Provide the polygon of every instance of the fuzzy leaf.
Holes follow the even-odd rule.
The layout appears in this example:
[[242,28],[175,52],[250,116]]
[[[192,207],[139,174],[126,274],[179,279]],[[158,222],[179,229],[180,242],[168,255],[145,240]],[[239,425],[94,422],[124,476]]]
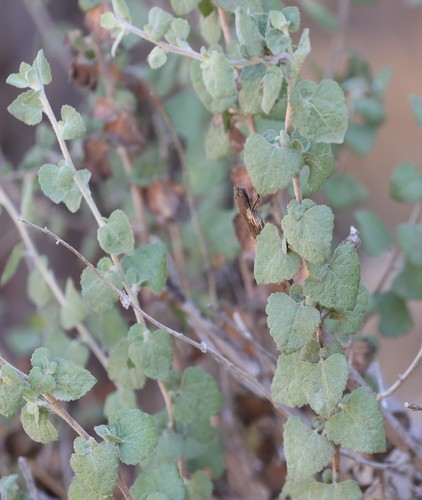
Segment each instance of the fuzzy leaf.
[[232,99],[224,100],[226,99],[221,100],[213,98],[206,88],[202,75],[201,64],[199,61],[192,61],[190,69],[190,76],[193,88],[198,96],[203,105],[209,112],[214,113],[221,113],[225,111],[232,103]]
[[46,408],[40,407],[35,403],[27,403],[22,409],[20,417],[23,428],[26,434],[34,441],[42,443],[47,443],[58,440],[58,435],[57,431],[49,419],[49,414]]
[[304,390],[304,384],[307,374],[306,368],[310,363],[305,364],[301,359],[300,351],[289,355],[281,354],[278,359],[276,371],[271,386],[271,394],[274,401],[290,407],[301,407],[308,402]]
[[17,243],[14,247],[7,261],[0,279],[0,285],[3,286],[11,280],[15,273],[17,269],[23,255],[23,247],[22,243]]
[[167,55],[160,47],[156,46],[151,51],[147,57],[147,61],[149,65],[152,69],[157,69],[163,66],[167,61]]
[[278,292],[273,294],[269,297],[266,309],[268,325],[270,329],[270,332],[275,341],[277,346],[281,352],[288,354],[300,350],[306,343],[310,341],[320,322],[320,314],[316,308],[298,303],[287,295],[283,293]]
[[296,86],[291,97],[291,103],[293,110],[292,120],[294,129],[302,135],[306,139],[317,142],[332,143],[341,143],[343,142],[348,123],[348,114],[343,92],[338,84],[332,80],[324,80],[318,85],[312,81],[304,80],[300,80]]
[[289,479],[298,480],[307,478],[322,470],[330,461],[334,454],[335,448],[333,444],[325,437],[318,434],[316,430],[309,429],[299,417],[291,416],[284,425],[284,448],[286,459],[288,475]]
[[[409,263],[407,263],[405,267],[395,279],[392,285],[392,289],[401,297],[407,300],[422,300],[422,266],[415,266]],[[422,247],[419,247],[421,254],[422,252]]]
[[380,316],[379,324],[378,328],[381,335],[388,337],[393,337],[405,334],[411,329],[413,324],[411,315],[405,300],[392,291],[391,291],[380,294],[376,299],[376,309]]
[[[38,268],[34,268],[30,273],[27,283],[27,292],[28,296],[35,305],[42,307],[46,305],[49,301],[52,296],[52,293],[48,285],[45,281],[41,273]],[[41,259],[45,266],[47,266],[47,260],[45,256],[42,256]]]
[[327,319],[324,324],[329,331],[339,335],[350,335],[357,332],[362,324],[367,310],[368,302],[368,297],[369,295],[367,289],[360,283],[356,304],[353,310],[341,311],[341,319]]
[[338,175],[335,175],[326,181],[323,186],[324,192],[329,204],[332,208],[337,210],[345,208],[351,205],[364,203],[368,196],[366,189],[358,183],[356,179],[349,174],[342,174]]
[[383,419],[375,394],[369,393],[366,388],[362,387],[353,391],[352,393],[345,396],[340,404],[341,411],[328,419],[325,429],[328,437],[337,444],[348,448],[360,453],[380,453],[386,451],[386,440]]
[[29,90],[19,95],[7,108],[7,109],[14,117],[28,125],[37,125],[42,119],[42,105],[39,99],[40,91]]
[[213,120],[212,120],[206,134],[205,141],[205,151],[207,160],[211,162],[215,162],[220,161],[224,159],[231,154],[230,144],[228,136],[224,128],[224,124],[215,125]]
[[398,166],[394,171],[391,178],[390,187],[390,193],[391,197],[400,202],[414,202],[422,200],[422,173],[418,167],[411,163],[407,162]]
[[422,266],[422,224],[415,225],[413,224],[400,224],[397,229],[397,233],[399,244],[407,261],[414,266]]
[[370,257],[376,257],[382,255],[391,242],[391,237],[388,229],[378,216],[377,214],[368,210],[359,210],[354,213],[357,223],[364,250]]
[[44,55],[43,50],[39,50],[35,59],[33,63],[33,67],[36,71],[39,79],[42,84],[46,85],[50,84],[52,80],[51,69],[49,64],[47,60]]
[[[118,300],[118,294],[104,283],[90,268],[87,268],[82,272],[80,280],[82,293],[82,296],[93,310],[99,314],[102,314],[112,309],[113,305]],[[120,278],[112,269],[113,264],[109,258],[104,257],[98,261],[97,268],[106,280],[111,283],[119,289],[123,286]]]
[[19,476],[18,474],[13,474],[11,475],[5,475],[0,478],[0,497],[4,500],[21,500],[26,497],[20,494],[18,482]]
[[159,464],[158,466],[140,473],[137,478],[131,489],[131,493],[134,498],[139,499],[143,497],[153,500],[185,500],[185,490],[183,481],[175,464]]
[[258,193],[263,194],[268,194],[273,193],[288,186],[294,176],[298,174],[302,165],[302,159],[300,153],[296,150],[290,147],[284,147],[268,142],[266,138],[259,134],[253,134],[246,140],[244,151],[244,161],[246,165],[253,184]]
[[284,77],[282,68],[278,66],[270,66],[267,70],[265,75],[263,79],[263,88],[262,109],[264,113],[269,114],[279,96],[281,89]]
[[[210,45],[217,44],[221,37],[222,32],[217,11],[218,10],[214,10],[214,6],[210,3],[212,11],[209,15],[204,16],[204,14],[200,16],[200,21],[199,25],[202,36]],[[207,2],[211,0],[205,0]]]
[[186,500],[212,500],[212,496],[213,486],[212,482],[209,476],[206,472],[201,470],[195,471],[186,487],[186,491],[187,495]]
[[263,51],[265,43],[264,38],[260,32],[257,24],[249,14],[239,7],[236,8],[235,15],[235,20],[236,34],[241,46],[244,46],[248,55],[252,57],[261,55]]
[[303,290],[304,294],[310,298],[313,302],[317,302],[326,307],[334,309],[349,310],[353,310],[356,304],[360,281],[360,262],[355,249],[351,244],[345,244],[337,247],[331,260],[327,265],[322,266],[318,266],[314,264],[309,265],[310,274],[304,283]]
[[101,227],[97,230],[97,238],[102,249],[106,252],[110,254],[133,253],[134,247],[134,236],[128,217],[122,210],[119,209],[112,212],[105,225]]
[[59,129],[64,140],[71,140],[80,137],[86,133],[86,129],[82,118],[80,114],[73,107],[68,105],[64,105],[61,109],[61,116],[62,120],[59,123]]
[[218,387],[215,381],[211,375],[199,368],[195,367],[189,367],[184,371],[181,386],[181,391],[174,404],[174,415],[176,420],[180,422],[200,422],[219,412],[222,404],[222,398]]
[[110,393],[107,397],[105,401],[104,410],[104,417],[110,417],[110,415],[116,411],[124,408],[128,408],[132,409],[137,407],[136,398],[135,392],[131,389],[119,388],[114,392]]
[[158,7],[152,7],[149,12],[148,17],[148,24],[143,27],[148,36],[155,42],[160,41],[170,27],[171,20],[173,19],[173,16],[169,13]]
[[288,480],[284,485],[280,496],[280,500],[285,500],[286,498],[298,500],[362,500],[363,496],[358,484],[356,481],[350,480],[328,484],[317,482],[311,479],[299,481],[292,481]]
[[200,2],[200,0],[170,0],[171,6],[175,13],[179,16],[183,16],[187,14],[193,10]]
[[262,110],[263,89],[262,82],[266,72],[266,67],[262,64],[255,64],[243,68],[240,77],[240,81],[239,104],[244,114],[258,114]]
[[271,52],[275,55],[279,54],[283,51],[287,50],[291,43],[290,37],[285,35],[276,29],[274,28],[268,28],[265,34],[265,39],[266,45]]
[[203,81],[207,90],[213,99],[219,100],[224,104],[223,108],[225,109],[234,104],[237,100],[237,93],[235,79],[235,74],[233,69],[226,58],[222,53],[213,50],[201,64]]
[[327,261],[329,257],[331,249],[332,234],[334,226],[334,215],[331,209],[324,205],[316,205],[312,200],[306,199],[301,203],[292,199],[287,208],[287,214],[282,221],[282,227],[286,238],[290,247],[297,253],[311,263],[322,263]]
[[21,377],[18,374],[15,369],[8,365],[4,365],[0,371],[0,414],[8,418],[12,418],[21,406],[22,398],[25,387],[25,383]]
[[85,303],[80,296],[75,287],[72,279],[68,278],[66,283],[65,294],[66,299],[65,303],[60,310],[60,325],[66,330],[74,328],[78,323],[82,322],[88,313],[88,309]]
[[140,338],[131,338],[127,337],[122,339],[114,345],[109,354],[108,373],[110,379],[116,382],[125,388],[132,389],[139,389],[143,387],[146,381],[146,377],[143,368],[132,359],[130,354],[130,350],[135,348],[131,346],[134,345],[139,349],[142,344],[142,340]]
[[130,465],[134,465],[139,463],[148,455],[153,451],[157,444],[157,429],[153,417],[137,409],[119,409],[109,417],[109,427],[118,438],[123,441],[118,446],[120,460],[124,463]]
[[283,250],[282,242],[279,237],[277,229],[273,224],[267,223],[257,238],[256,253],[254,264],[254,275],[258,284],[263,284],[276,283],[293,278],[299,270],[301,265],[301,257],[294,252],[287,250],[287,252]]
[[318,363],[310,363],[309,372],[304,388],[304,391],[308,402],[314,411],[318,414],[327,417],[331,414],[342,395],[346,387],[349,373],[349,369],[347,360],[343,354],[334,354],[323,360]]
[[69,500],[76,500],[82,497],[77,495],[83,492],[85,498],[103,498],[108,495],[112,495],[117,479],[118,465],[119,463],[117,446],[110,442],[103,442],[99,444],[91,441],[87,442],[83,437],[77,437],[74,442],[74,447],[75,453],[73,453],[70,460],[70,464],[75,474],[69,490]]
[[318,191],[331,174],[335,171],[335,162],[333,159],[330,145],[322,143],[312,143],[311,146],[303,156],[304,162],[309,168],[309,173],[307,181],[309,189],[312,191]]
[[309,53],[311,49],[309,38],[309,29],[304,29],[301,36],[299,43],[296,49],[293,53],[291,59],[290,64],[292,75],[295,79],[298,76],[306,58]]

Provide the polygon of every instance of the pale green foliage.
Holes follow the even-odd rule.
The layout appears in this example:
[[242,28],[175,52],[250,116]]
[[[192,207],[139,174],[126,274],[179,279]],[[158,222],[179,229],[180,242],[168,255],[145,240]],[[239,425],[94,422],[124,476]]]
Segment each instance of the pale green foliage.
[[40,406],[36,403],[27,403],[22,409],[20,417],[23,429],[30,438],[37,442],[44,443],[48,443],[58,439],[58,435],[57,431],[50,420],[48,410]]
[[118,388],[116,391],[109,394],[106,399],[104,407],[104,414],[107,418],[113,413],[118,410],[124,408],[137,408],[135,392],[133,390],[124,388]]
[[415,266],[422,266],[422,224],[400,224],[397,229],[397,235],[399,244],[407,261]]
[[390,187],[390,193],[391,197],[400,202],[414,202],[422,200],[422,173],[418,167],[411,163],[407,162],[398,166],[394,171],[391,178]]
[[88,309],[85,302],[81,298],[74,285],[73,280],[69,278],[66,283],[65,294],[66,301],[60,310],[60,322],[62,327],[66,330],[73,328],[85,318],[88,312]]
[[413,324],[409,309],[404,299],[396,294],[394,291],[387,291],[375,297],[375,310],[380,314],[378,330],[384,336],[398,336],[406,333],[411,329]]
[[299,74],[305,60],[311,49],[309,38],[309,30],[305,29],[302,34],[298,45],[292,56],[290,63],[290,69],[292,74],[291,77],[296,78]]
[[104,251],[110,254],[122,254],[120,253],[132,254],[134,250],[134,237],[128,217],[122,210],[118,209],[113,212],[107,220],[106,224],[97,230],[97,236],[99,244]]
[[311,191],[316,191],[320,189],[328,178],[335,170],[335,163],[332,156],[331,147],[329,144],[319,143],[311,143],[310,147],[303,156],[304,164],[309,167],[309,172],[307,180],[308,186]]
[[287,354],[300,350],[313,336],[320,322],[320,314],[316,308],[297,302],[284,293],[274,293],[269,297],[266,312],[268,316],[268,325],[271,333],[280,351]]
[[288,214],[282,219],[282,227],[289,246],[297,253],[311,263],[322,264],[328,260],[331,250],[332,235],[334,224],[334,216],[332,211],[329,207],[322,205],[318,205],[311,200],[306,199],[301,203],[292,199],[287,208]]
[[281,494],[280,499],[292,498],[296,500],[326,500],[330,499],[353,500],[361,500],[363,497],[358,484],[353,480],[349,480],[338,483],[326,484],[317,482],[311,479],[300,481],[287,481],[284,486]]
[[[46,305],[52,297],[51,291],[48,285],[45,281],[40,271],[36,266],[31,271],[28,278],[27,285],[27,292],[28,296],[34,304],[41,307]],[[45,256],[41,256],[41,261],[44,266],[47,266],[47,259]]]
[[261,194],[270,194],[287,187],[290,184],[292,177],[298,174],[302,165],[302,158],[300,152],[295,149],[289,144],[283,146],[279,143],[271,143],[263,136],[259,134],[253,134],[246,140],[244,151],[244,161],[255,189]]
[[407,263],[404,268],[395,279],[392,285],[392,289],[401,297],[405,299],[409,299],[422,300],[422,266],[416,266],[412,264]]
[[293,252],[288,250],[279,237],[276,226],[272,224],[267,223],[257,238],[256,252],[254,264],[254,275],[258,284],[275,283],[293,278],[300,268],[301,262],[300,256]]
[[263,90],[262,105],[262,109],[264,113],[269,114],[275,103],[280,93],[282,86],[284,76],[283,75],[283,71],[280,67],[276,66],[270,66],[267,70],[265,75],[263,79]]
[[253,17],[238,6],[235,12],[235,20],[236,34],[241,46],[245,48],[247,56],[257,56],[262,53],[264,46],[264,38],[260,32],[258,26]]
[[309,429],[299,417],[290,417],[284,426],[284,449],[286,457],[288,475],[289,479],[298,480],[313,476],[317,472],[321,471],[329,462],[333,456],[335,451],[334,445],[325,437]]
[[177,15],[185,15],[189,13],[191,11],[199,4],[200,0],[170,0],[171,5],[174,11]]
[[148,63],[152,69],[157,69],[161,67],[165,64],[167,60],[167,56],[165,52],[159,47],[155,46],[151,51],[147,58]]
[[17,269],[23,255],[23,247],[21,243],[17,243],[14,247],[7,261],[0,279],[0,285],[4,285],[10,281],[14,275]]
[[336,174],[325,182],[323,187],[325,195],[330,205],[333,209],[342,209],[355,204],[360,204],[366,201],[368,196],[367,192],[363,186],[361,186],[355,178],[349,174],[345,173],[346,174]]
[[368,305],[368,297],[369,295],[367,289],[361,284],[360,284],[355,307],[351,310],[336,311],[329,317],[333,319],[327,319],[324,324],[328,330],[339,335],[348,335],[356,333],[362,324]]
[[141,472],[131,488],[131,492],[134,498],[142,498],[145,494],[149,498],[176,500],[185,500],[185,490],[183,482],[176,465],[172,464],[162,464],[155,468]]
[[329,438],[337,444],[347,447],[355,451],[363,453],[380,453],[385,451],[386,447],[386,442],[382,415],[375,394],[368,392],[368,389],[362,387],[355,390],[350,394],[346,395],[339,406],[341,409],[339,413],[330,417],[327,422],[325,429]]
[[7,108],[7,109],[14,117],[28,125],[37,125],[42,119],[42,110],[41,103],[39,99],[40,91],[29,90],[19,95]]
[[212,488],[213,490],[212,482],[208,474],[204,471],[198,470],[192,476],[189,482],[186,487],[187,500],[212,500]]
[[61,116],[62,120],[58,122],[59,131],[61,135],[64,140],[71,140],[79,137],[85,134],[86,130],[83,120],[81,116],[73,107],[68,105],[64,105],[61,109]]
[[15,369],[8,365],[1,367],[0,374],[0,414],[10,419],[17,412],[21,405],[22,398],[25,388],[25,384],[21,377],[18,374]]
[[235,103],[237,100],[237,95],[235,79],[235,74],[233,69],[226,58],[222,53],[216,51],[212,51],[201,64],[203,82],[207,91],[213,99],[220,101],[220,102],[224,109]]
[[164,35],[170,26],[171,21],[173,17],[172,15],[158,7],[154,7],[150,9],[148,16],[148,24],[143,27],[148,36],[154,41],[159,41]]
[[17,483],[18,478],[19,478],[18,474],[11,474],[13,475],[3,476],[0,480],[0,497],[5,500],[20,500],[22,497],[19,491],[19,487]]
[[387,248],[391,241],[391,237],[388,229],[380,219],[377,214],[368,210],[359,210],[355,212],[355,217],[357,221],[358,228],[364,249],[369,256],[374,257],[381,255]]
[[296,406],[300,407],[307,403],[307,399],[304,390],[304,373],[303,366],[305,362],[301,360],[300,352],[287,355],[281,354],[278,359],[276,371],[272,381],[271,389],[271,393],[273,401],[292,407]]

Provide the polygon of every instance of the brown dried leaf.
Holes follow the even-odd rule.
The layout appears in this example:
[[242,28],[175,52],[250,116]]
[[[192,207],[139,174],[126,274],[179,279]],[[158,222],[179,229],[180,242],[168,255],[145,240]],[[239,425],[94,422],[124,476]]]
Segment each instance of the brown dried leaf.
[[84,143],[84,155],[85,153],[84,161],[87,167],[93,174],[98,176],[103,179],[108,178],[111,174],[111,169],[108,157],[109,147],[107,144],[99,139],[91,139],[86,140]]
[[229,144],[231,150],[236,153],[240,153],[244,149],[244,145],[246,140],[246,136],[237,128],[233,126],[229,128],[228,132]]
[[108,133],[112,141],[125,147],[131,147],[142,148],[145,142],[143,136],[139,130],[132,114],[126,111],[118,112],[117,118],[113,121],[107,123],[103,128],[104,132]]
[[246,189],[250,193],[254,193],[254,188],[251,182],[249,175],[245,166],[243,165],[237,165],[232,169],[230,173],[230,177],[234,186],[238,186]]
[[100,20],[101,17],[104,13],[112,11],[110,7],[102,4],[100,4],[86,11],[84,20],[87,27],[92,34],[95,39],[101,42],[105,42],[112,43],[112,38],[110,32],[101,27]]
[[83,87],[87,87],[91,90],[95,90],[97,85],[98,67],[96,62],[88,59],[81,53],[80,53],[75,56],[71,62],[70,73],[70,78],[75,84]]
[[155,215],[156,215],[160,222],[181,222],[186,220],[188,214],[186,202],[184,196],[185,193],[182,185],[175,181],[170,179],[163,179],[151,183],[145,190],[145,201],[149,210]]

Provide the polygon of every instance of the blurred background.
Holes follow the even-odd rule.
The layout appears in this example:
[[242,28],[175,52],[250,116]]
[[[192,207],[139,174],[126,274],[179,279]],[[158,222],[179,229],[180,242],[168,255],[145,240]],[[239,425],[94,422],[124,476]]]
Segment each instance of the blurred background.
[[[358,5],[341,0],[326,0],[320,2],[335,15],[348,10],[343,26],[338,32],[326,30],[306,13],[302,15],[302,28],[309,26],[312,51],[303,71],[307,77],[317,79],[331,63],[335,49],[341,46],[345,55],[352,50],[360,52],[370,65],[375,75],[384,68],[390,68],[392,72],[385,96],[386,121],[382,126],[373,148],[366,156],[360,157],[350,151],[342,159],[346,170],[354,175],[366,188],[369,194],[365,207],[376,212],[394,235],[397,224],[408,220],[411,207],[391,200],[389,196],[389,179],[394,168],[403,161],[410,161],[420,166],[422,162],[422,134],[409,105],[408,94],[422,95],[422,7],[405,0],[378,0],[369,5]],[[39,48],[43,47],[52,67],[53,82],[50,88],[51,101],[56,111],[64,103],[76,106],[82,97],[69,78],[69,59],[54,28],[44,30],[41,37],[36,25],[48,27],[51,21],[39,18],[39,13],[31,0],[2,0],[0,26],[0,139],[2,158],[14,165],[18,165],[25,151],[34,143],[34,130],[12,117],[5,109],[16,96],[16,89],[5,84],[6,77],[17,70],[21,61],[32,61]],[[380,346],[379,363],[388,387],[405,370],[420,347],[422,340],[422,305],[414,301],[411,305],[414,325],[409,335],[391,339],[378,337]],[[21,267],[19,273],[5,288],[0,289],[0,336],[9,325],[21,325],[31,307],[25,296],[26,271]],[[63,2],[55,0],[48,3],[48,11],[55,27],[65,31],[67,24],[84,30],[83,19],[76,0]],[[391,259],[392,249],[381,257],[370,258],[362,254],[362,274],[364,283],[371,292],[379,281]],[[4,213],[0,218],[0,271],[19,236]],[[422,403],[422,364],[396,394],[400,400]],[[337,228],[346,235],[353,221],[353,209],[346,209],[337,214]],[[53,264],[59,275],[66,275],[67,262],[62,260],[67,255],[63,251]],[[377,321],[372,319],[365,326],[365,333],[377,335]],[[422,428],[422,414],[412,413],[416,426]],[[336,62],[337,70],[341,70],[345,57],[341,56]],[[150,1],[151,5],[165,6],[166,2]],[[311,2],[290,2],[300,6]]]

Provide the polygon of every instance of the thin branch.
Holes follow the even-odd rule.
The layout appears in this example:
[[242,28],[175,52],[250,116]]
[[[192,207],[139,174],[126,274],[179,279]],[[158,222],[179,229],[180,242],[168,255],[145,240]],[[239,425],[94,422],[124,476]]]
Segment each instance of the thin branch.
[[394,462],[378,462],[371,460],[367,459],[363,456],[357,453],[345,448],[340,448],[340,454],[350,459],[359,464],[371,467],[372,469],[377,470],[383,471],[392,469],[399,470],[410,463],[407,457],[405,460]]
[[[32,240],[23,224],[18,223],[19,215],[13,204],[4,190],[0,185],[0,203],[5,209],[15,225],[26,248],[29,256],[34,264],[37,268],[53,294],[60,306],[65,306],[67,302],[66,298],[55,277],[53,272],[47,268],[32,241]],[[104,353],[84,324],[78,323],[75,327],[79,334],[82,340],[89,348],[105,369],[107,369],[108,361]]]
[[422,344],[417,354],[409,366],[403,374],[399,374],[398,378],[388,389],[377,395],[377,399],[380,401],[392,395],[403,383],[411,374],[415,370],[422,358]]
[[404,407],[409,409],[413,411],[422,411],[422,404],[413,403],[405,402],[403,405]]
[[173,143],[180,163],[184,184],[186,191],[186,196],[193,226],[198,242],[207,277],[208,285],[208,290],[212,304],[217,304],[217,296],[215,279],[211,265],[210,255],[207,246],[196,209],[192,186],[187,165],[183,147],[176,130],[166,109],[161,100],[151,88],[150,92],[155,105],[156,106],[171,134]]
[[217,6],[217,10],[219,19],[219,21],[223,34],[223,35],[226,45],[230,45],[232,41],[232,35],[231,37],[230,27],[228,23],[226,11],[219,6]]
[[339,21],[339,27],[334,38],[332,42],[332,46],[331,50],[330,59],[326,69],[324,77],[328,79],[333,78],[334,73],[339,60],[342,54],[344,45],[345,35],[349,17],[350,5],[350,0],[339,0],[338,7],[338,12],[337,17]]
[[18,459],[18,464],[23,476],[27,486],[29,496],[30,496],[31,500],[38,500],[39,497],[38,494],[31,468],[26,457],[20,456]]

